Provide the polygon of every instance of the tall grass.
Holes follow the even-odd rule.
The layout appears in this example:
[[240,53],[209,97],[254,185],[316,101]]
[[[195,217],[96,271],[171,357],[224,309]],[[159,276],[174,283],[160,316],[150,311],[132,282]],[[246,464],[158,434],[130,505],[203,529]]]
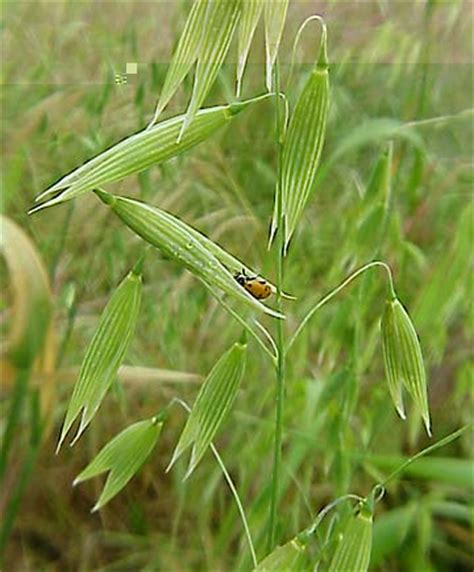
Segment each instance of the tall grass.
[[[54,382],[62,397],[43,419],[55,432],[43,432],[38,461],[21,453],[29,429],[35,444],[34,401],[18,418],[4,483],[26,473],[20,496],[12,494],[15,517],[5,553],[10,568],[40,567],[135,569],[252,569],[252,557],[234,494],[240,498],[260,566],[276,541],[283,546],[267,558],[305,558],[330,565],[345,549],[336,539],[350,536],[356,514],[349,504],[368,503],[371,489],[428,442],[420,431],[419,402],[407,403],[408,425],[397,419],[383,371],[382,339],[379,329],[386,292],[384,275],[373,270],[351,278],[369,260],[384,260],[392,269],[396,289],[420,335],[427,372],[434,442],[469,420],[468,301],[470,206],[465,204],[469,189],[469,93],[461,89],[469,68],[427,64],[440,58],[436,38],[451,33],[450,57],[459,59],[465,25],[458,5],[420,6],[410,15],[403,6],[380,8],[366,5],[348,19],[343,6],[328,6],[331,96],[326,139],[311,195],[290,244],[283,275],[282,232],[276,238],[275,252],[266,253],[266,231],[280,169],[277,157],[282,133],[274,132],[275,111],[283,111],[283,98],[271,97],[236,117],[226,131],[218,132],[185,155],[106,187],[110,193],[148,202],[177,217],[191,237],[209,235],[204,247],[229,270],[235,297],[202,274],[203,286],[155,250],[147,251],[142,302],[136,330],[125,360],[141,377],[144,365],[157,382],[138,385],[134,376],[114,384],[79,445],[52,456],[64,411],[72,392],[71,367],[81,362],[109,296],[142,254],[142,245],[109,210],[87,195],[28,219],[24,214],[35,196],[67,172],[146,125],[165,76],[164,66],[152,65],[120,87],[105,68],[96,70],[97,52],[110,60],[140,52],[140,62],[152,60],[149,45],[167,58],[170,51],[150,40],[151,26],[164,7],[124,5],[116,21],[123,37],[104,35],[105,13],[95,7],[92,22],[94,49],[75,40],[74,25],[55,28],[56,44],[40,34],[34,56],[25,42],[25,74],[8,66],[5,100],[12,122],[6,124],[7,154],[4,208],[34,236],[55,288],[55,310],[63,361]],[[469,441],[464,433],[438,456],[416,461],[386,484],[387,493],[373,508],[372,567],[405,569],[470,567],[468,547],[463,535],[469,526]],[[235,488],[233,496],[222,483],[222,469],[208,453],[185,482],[186,465],[179,461],[166,476],[164,472],[185,419],[171,408],[152,454],[119,497],[100,509],[100,522],[87,514],[103,490],[95,480],[70,491],[71,480],[128,426],[154,418],[177,394],[194,403],[199,392],[187,371],[207,376],[217,361],[243,334],[248,332],[246,370],[227,421],[212,437]],[[269,304],[287,316],[285,321],[246,311],[229,260],[263,276],[299,299]],[[314,65],[296,67],[289,85],[286,46],[306,14],[304,5],[290,4],[273,90],[286,92],[291,117]],[[10,6],[8,29],[32,20],[39,31],[47,14],[84,23],[82,9],[73,15],[37,5],[28,13]],[[106,79],[101,85],[56,88],[44,84],[55,61],[55,78],[83,78],[79,60]],[[208,101],[212,106],[234,93],[235,66],[222,69]],[[382,22],[354,46],[339,40],[347,21]],[[264,89],[264,68],[252,64],[253,47],[243,85],[246,99]],[[275,430],[275,370],[286,382],[285,401]],[[185,111],[191,85],[185,83],[168,105],[173,116]],[[316,42],[306,33],[296,51],[310,62]],[[44,382],[39,370],[32,372],[28,397]],[[396,61],[390,66],[376,64],[397,44]],[[24,81],[34,83],[37,77],[43,84],[25,94]],[[316,528],[317,512],[326,505],[330,509]],[[175,29],[184,29],[188,6]],[[330,290],[346,278],[350,279],[341,291]],[[392,156],[386,155],[387,140],[393,140]],[[388,180],[377,174],[385,164]],[[73,542],[66,530],[78,530]],[[164,367],[176,382],[166,381]]]

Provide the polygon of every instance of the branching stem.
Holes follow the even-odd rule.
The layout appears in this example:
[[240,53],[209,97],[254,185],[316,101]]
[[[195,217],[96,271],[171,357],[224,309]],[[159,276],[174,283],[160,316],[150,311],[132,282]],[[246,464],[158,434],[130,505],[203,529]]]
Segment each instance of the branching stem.
[[338,286],[326,295],[307,313],[290,340],[287,347],[287,351],[289,351],[309,321],[317,311],[334,297],[354,280],[366,271],[372,268],[379,267],[383,268],[387,273],[389,284],[389,293],[392,298],[396,297],[392,273],[390,267],[385,262],[379,261],[373,261],[356,270]]

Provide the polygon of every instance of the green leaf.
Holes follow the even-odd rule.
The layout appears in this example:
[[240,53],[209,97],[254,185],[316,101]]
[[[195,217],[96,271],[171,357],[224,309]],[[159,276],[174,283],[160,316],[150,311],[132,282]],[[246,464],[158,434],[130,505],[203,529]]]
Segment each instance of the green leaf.
[[277,57],[279,48],[281,41],[286,20],[289,0],[266,0],[265,9],[265,37],[266,59],[266,84],[268,91],[272,92],[272,70]]
[[355,571],[360,572],[366,572],[369,567],[372,543],[373,515],[366,502],[356,514],[351,516],[345,526],[329,567],[329,572]]
[[[448,485],[473,490],[474,484],[472,477],[474,470],[474,464],[472,460],[468,459],[458,459],[447,457],[428,457],[415,460],[400,472],[407,476],[418,479],[444,483]],[[378,468],[389,471],[393,471],[397,469],[409,460],[407,457],[374,455],[366,458]]]
[[184,428],[167,470],[169,470],[176,461],[189,446],[193,445],[190,462],[185,478],[191,474],[199,462],[215,436],[224,419],[230,411],[235,398],[245,369],[246,357],[246,346],[240,343],[235,343],[216,363],[201,387],[190,415]]
[[[281,178],[281,193],[282,211],[285,221],[285,248],[286,250],[310,195],[313,190],[324,142],[329,104],[329,82],[326,49],[326,33],[324,27],[321,43],[319,60],[306,83],[295,107],[283,145],[282,155]],[[272,239],[278,223],[277,218],[277,200],[275,200],[271,234]]]
[[[474,205],[471,201],[466,203],[456,223],[455,234],[449,247],[443,250],[441,255],[434,263],[431,271],[419,292],[414,310],[414,317],[417,325],[421,332],[427,334],[425,343],[436,346],[440,337],[445,338],[446,329],[453,320],[453,316],[457,315],[460,302],[455,302],[458,300],[469,299],[469,294],[463,287],[467,278],[471,276],[472,246],[474,242]],[[443,355],[444,343],[441,349],[437,349],[436,353]]]
[[[430,506],[433,516],[439,517],[453,521],[456,521],[462,524],[472,527],[474,523],[474,515],[469,505],[463,503],[461,496],[460,502],[450,501],[445,501],[441,500],[432,502]],[[472,473],[472,467],[471,469],[471,475]]]
[[370,205],[375,200],[381,201],[384,205],[390,203],[391,193],[391,174],[393,166],[393,143],[389,143],[380,155],[374,168],[372,173],[363,198],[364,202]]
[[413,128],[409,128],[407,124],[399,120],[390,118],[373,118],[365,121],[357,125],[352,131],[346,132],[345,136],[341,138],[341,142],[336,148],[328,161],[327,166],[337,164],[343,155],[370,144],[380,144],[388,140],[397,139],[401,139],[405,140],[418,148],[423,148],[423,140]]
[[57,196],[30,210],[31,213],[76,197],[102,184],[120,180],[126,177],[163,162],[182,153],[208,138],[217,130],[230,122],[234,116],[259,98],[255,98],[247,101],[226,106],[219,106],[200,110],[195,120],[178,144],[177,139],[186,116],[182,115],[167,120],[127,138],[89,161],[65,177],[38,196],[36,200],[39,201],[54,193],[61,191]]
[[249,53],[251,44],[255,33],[256,28],[260,19],[265,0],[242,0],[242,12],[239,30],[239,45],[238,50],[239,54],[237,70],[237,97],[240,97],[243,76]]
[[181,35],[166,76],[165,81],[156,109],[153,119],[150,123],[149,128],[154,124],[173,96],[190,70],[197,58],[206,27],[207,9],[209,4],[209,0],[195,0],[190,12],[183,31]]
[[398,299],[396,298],[387,301],[385,310],[381,325],[384,361],[391,397],[401,417],[405,419],[402,397],[402,384],[411,396],[424,422],[427,433],[431,434],[429,409],[428,405],[426,377],[420,343],[414,327],[407,312]]
[[163,426],[164,419],[161,415],[134,424],[127,428],[112,439],[98,454],[84,470],[78,475],[73,484],[74,486],[107,471],[110,471],[103,489],[92,511],[96,511],[100,509],[123,489],[130,480],[137,472],[146,460],[155,446]]
[[141,297],[141,276],[132,271],[125,278],[113,294],[108,303],[100,319],[98,327],[87,349],[68,407],[57,449],[58,452],[71,427],[82,411],[81,422],[71,445],[77,441],[94,416],[113,380],[122,361],[134,332],[139,312]]
[[111,208],[118,217],[133,231],[146,241],[162,251],[165,255],[186,268],[214,290],[218,289],[251,307],[274,317],[284,317],[256,299],[243,288],[236,280],[233,275],[219,260],[209,247],[210,240],[174,216],[162,210],[133,199],[115,196],[103,191],[95,191],[100,199]]
[[184,137],[184,133],[193,121],[206,96],[214,83],[218,73],[226,57],[240,14],[241,0],[214,0],[209,4],[204,37],[200,45],[192,96],[180,133],[179,140]]
[[374,525],[373,542],[370,561],[372,566],[376,566],[402,546],[415,519],[416,513],[416,503],[409,503],[411,504],[391,510],[378,517]]
[[391,181],[393,146],[391,142],[380,155],[376,164],[361,203],[361,209],[360,222],[357,226],[355,236],[351,236],[350,241],[356,245],[362,258],[376,258],[387,233],[391,202]]

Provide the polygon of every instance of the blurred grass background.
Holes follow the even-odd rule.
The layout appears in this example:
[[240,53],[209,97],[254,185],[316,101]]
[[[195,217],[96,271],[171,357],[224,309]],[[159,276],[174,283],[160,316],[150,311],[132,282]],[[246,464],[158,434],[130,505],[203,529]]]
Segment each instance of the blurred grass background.
[[[183,483],[184,462],[169,474],[163,474],[184,418],[176,409],[154,455],[125,491],[98,515],[88,514],[101,488],[97,480],[72,490],[71,481],[106,441],[131,422],[153,414],[176,394],[192,403],[201,379],[241,332],[192,277],[154,253],[147,255],[144,296],[139,325],[120,380],[78,446],[54,455],[60,423],[84,352],[108,296],[137,258],[141,244],[90,195],[30,218],[25,214],[37,194],[61,176],[116,141],[144,127],[151,116],[173,46],[190,5],[182,2],[84,2],[5,2],[2,6],[2,211],[27,235],[4,242],[12,260],[26,259],[16,274],[2,261],[1,326],[6,349],[15,331],[28,332],[51,303],[53,319],[42,351],[26,374],[4,351],[1,374],[2,423],[4,431],[16,394],[23,396],[0,494],[2,512],[15,517],[6,542],[5,571],[118,570],[248,570],[251,566],[236,507],[214,459],[209,454],[189,482]],[[312,27],[303,35],[292,84],[286,84],[294,35],[305,16],[320,12],[328,23],[332,87],[332,103],[319,184],[293,243],[286,269],[286,289],[299,299],[287,305],[289,332],[315,301],[357,267],[376,256],[392,265],[399,294],[413,316],[420,335],[427,365],[435,440],[470,420],[472,412],[472,157],[472,2],[328,2],[292,1],[282,51],[283,88],[294,103],[315,55],[319,31]],[[417,420],[399,421],[389,398],[383,371],[378,323],[384,305],[385,279],[375,271],[317,314],[290,355],[279,538],[288,539],[308,524],[319,509],[339,495],[349,492],[364,494],[401,459],[429,444]],[[270,278],[275,278],[273,259],[265,252],[275,179],[274,113],[269,102],[248,110],[228,129],[181,158],[112,186],[114,192],[139,197],[179,215]],[[472,435],[467,435],[389,487],[384,500],[377,508],[372,568],[380,571],[471,570],[474,566],[471,526],[472,475]],[[263,555],[271,470],[274,379],[259,351],[252,346],[243,385],[234,412],[216,442],[242,496],[259,554]],[[394,140],[392,204],[387,232],[380,237],[374,210],[381,197],[363,200],[374,165],[389,140]],[[259,29],[244,84],[244,97],[263,92],[263,39]],[[231,57],[207,103],[231,101],[234,89],[235,64]],[[189,79],[168,113],[181,113],[190,95]],[[35,294],[39,286],[38,257],[47,283],[42,297]],[[138,63],[138,73],[119,83],[128,63]],[[27,256],[23,241],[27,239],[34,254]]]

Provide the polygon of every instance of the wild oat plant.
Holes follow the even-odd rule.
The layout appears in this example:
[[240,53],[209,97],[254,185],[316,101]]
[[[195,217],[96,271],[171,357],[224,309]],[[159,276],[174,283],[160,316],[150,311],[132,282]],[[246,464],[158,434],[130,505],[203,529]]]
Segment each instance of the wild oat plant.
[[[386,285],[386,304],[380,320],[379,350],[385,367],[386,393],[402,420],[407,416],[404,398],[410,398],[409,413],[416,425],[420,419],[431,437],[430,411],[422,349],[410,313],[398,296],[394,274],[386,261],[377,259],[377,247],[371,249],[372,258],[344,278],[320,300],[311,305],[298,325],[287,325],[286,311],[299,305],[284,280],[301,245],[298,231],[306,206],[323,184],[320,168],[331,105],[331,62],[326,24],[319,15],[308,17],[295,37],[293,61],[304,29],[315,24],[320,30],[316,60],[302,87],[292,82],[292,70],[282,82],[279,57],[289,1],[255,0],[195,0],[174,52],[153,117],[143,130],[127,137],[71,172],[40,194],[31,214],[94,192],[100,205],[109,211],[143,241],[143,253],[109,299],[87,349],[67,410],[57,446],[58,453],[74,426],[71,444],[75,444],[90,424],[115,379],[136,329],[142,294],[142,276],[145,266],[152,263],[154,248],[168,261],[182,267],[198,279],[208,294],[241,328],[241,336],[219,357],[202,384],[191,408],[177,395],[151,417],[133,423],[108,442],[75,479],[74,485],[108,472],[107,480],[92,510],[97,512],[120,493],[151,455],[171,416],[183,409],[189,415],[165,470],[172,471],[183,455],[190,451],[184,478],[189,480],[209,449],[221,469],[237,505],[252,569],[265,571],[318,570],[369,570],[374,522],[386,484],[406,470],[416,459],[457,438],[464,428],[413,456],[384,478],[374,469],[373,488],[364,495],[344,494],[327,504],[293,539],[281,538],[280,525],[286,516],[280,509],[284,464],[283,435],[286,386],[291,379],[291,359],[301,335],[321,308],[333,300],[337,305],[349,285],[376,271]],[[261,223],[270,225],[268,256],[273,266],[274,283],[207,236],[161,206],[114,194],[108,185],[167,161],[197,146],[225,127],[232,131],[246,109],[268,105],[274,109],[276,166],[273,214]],[[254,344],[274,373],[273,467],[266,504],[266,539],[254,540],[238,489],[213,443],[230,412],[244,378],[249,344]],[[373,246],[390,219],[394,142],[388,141],[381,150],[366,196],[378,198],[364,232]],[[240,100],[250,46],[260,20],[264,26],[265,54],[265,82],[267,93]],[[225,60],[234,35],[239,43],[235,101],[212,107],[202,107]],[[162,115],[190,73],[195,72],[190,102],[183,114],[163,120]],[[6,431],[2,456],[5,462],[11,443],[11,431]]]

